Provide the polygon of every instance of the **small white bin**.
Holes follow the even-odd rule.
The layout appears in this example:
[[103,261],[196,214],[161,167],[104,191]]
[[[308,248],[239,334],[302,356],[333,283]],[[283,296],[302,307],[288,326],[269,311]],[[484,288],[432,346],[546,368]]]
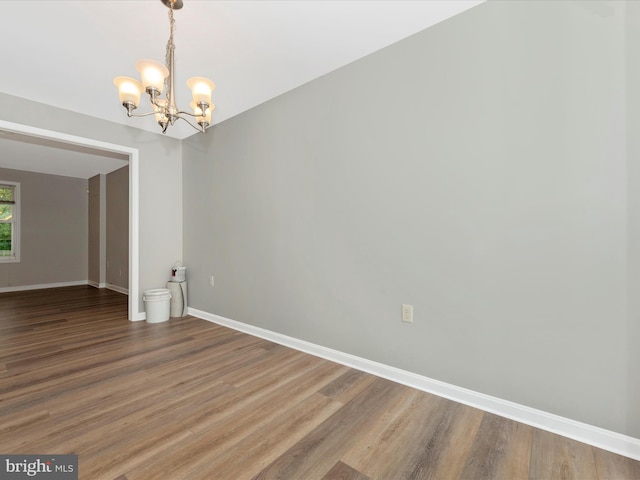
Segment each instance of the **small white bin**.
[[143,299],[145,304],[146,320],[147,323],[159,323],[169,320],[170,312],[170,306],[171,292],[167,289],[152,289],[144,292]]

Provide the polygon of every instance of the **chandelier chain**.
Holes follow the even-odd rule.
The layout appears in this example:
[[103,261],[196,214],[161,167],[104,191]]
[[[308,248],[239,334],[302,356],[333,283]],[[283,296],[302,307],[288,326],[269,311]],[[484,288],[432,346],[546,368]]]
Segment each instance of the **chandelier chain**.
[[[170,63],[171,51],[175,48],[174,39],[175,24],[174,13],[174,7],[173,9],[174,0],[170,0],[169,3],[169,14],[168,12],[170,23],[170,35],[166,47],[165,61],[165,65],[170,69]],[[168,76],[165,80],[165,89],[167,101],[167,106],[171,105],[171,90],[169,82],[171,81],[171,76]]]

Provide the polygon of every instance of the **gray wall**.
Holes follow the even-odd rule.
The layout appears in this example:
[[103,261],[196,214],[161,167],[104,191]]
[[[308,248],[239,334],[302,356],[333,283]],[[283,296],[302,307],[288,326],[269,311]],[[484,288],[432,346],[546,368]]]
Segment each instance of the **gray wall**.
[[88,216],[87,181],[82,179],[0,168],[0,180],[20,182],[20,263],[0,263],[0,287],[9,287],[68,282],[87,281]]
[[127,166],[106,175],[106,281],[108,283],[128,290],[129,232],[129,167]]
[[[638,329],[631,331],[629,296],[628,245],[639,226],[630,209],[639,205],[638,184],[627,176],[625,88],[627,63],[638,63],[639,55],[625,57],[625,4],[601,2],[488,2],[218,125],[205,136],[193,136],[183,142],[184,260],[189,269],[190,303],[192,307],[608,429],[640,437],[637,393],[631,394],[632,349],[638,350]],[[415,324],[399,321],[402,303],[415,305]],[[208,287],[209,275],[215,275],[216,287]]]
[[[140,231],[140,246],[139,265],[140,275],[139,310],[144,311],[142,296],[144,290],[164,286],[170,275],[170,269],[176,260],[182,257],[182,203],[180,190],[182,181],[181,161],[182,151],[180,141],[157,134],[149,133],[133,127],[121,125],[16,97],[0,93],[0,119],[7,121],[60,132],[138,149],[140,154],[140,197],[139,201]],[[167,202],[167,192],[171,192],[171,202]],[[104,87],[105,92],[113,88],[109,85]],[[171,229],[167,225],[167,219],[171,219]]]
[[638,133],[640,129],[640,61],[640,2],[628,2],[624,28],[626,53],[626,110],[627,180],[628,210],[627,214],[628,224],[628,291],[629,308],[627,342],[628,340],[628,363],[629,413],[628,424],[633,426],[635,436],[640,437],[640,380],[640,297],[640,229],[640,137]]

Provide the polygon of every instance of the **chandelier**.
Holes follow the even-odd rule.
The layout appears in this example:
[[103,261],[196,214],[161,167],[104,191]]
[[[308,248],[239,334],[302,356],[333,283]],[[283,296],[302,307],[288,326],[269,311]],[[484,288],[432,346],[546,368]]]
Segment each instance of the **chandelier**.
[[[136,68],[140,74],[141,82],[132,78],[120,76],[114,78],[113,82],[118,87],[120,101],[127,111],[128,117],[141,117],[154,115],[164,134],[169,124],[173,125],[178,118],[184,120],[190,125],[197,130],[204,133],[211,122],[211,115],[216,106],[211,103],[212,92],[215,88],[215,84],[211,80],[201,77],[192,77],[187,82],[187,86],[191,89],[193,100],[190,105],[194,113],[178,110],[174,90],[175,69],[174,56],[174,32],[175,28],[174,11],[183,8],[183,0],[161,0],[163,4],[169,8],[170,34],[166,47],[165,65],[152,60],[139,60],[136,64]],[[140,103],[140,98],[143,91],[148,94],[152,112],[137,114],[133,113]],[[192,117],[198,126],[194,125],[186,116]],[[161,97],[164,90],[165,96]]]

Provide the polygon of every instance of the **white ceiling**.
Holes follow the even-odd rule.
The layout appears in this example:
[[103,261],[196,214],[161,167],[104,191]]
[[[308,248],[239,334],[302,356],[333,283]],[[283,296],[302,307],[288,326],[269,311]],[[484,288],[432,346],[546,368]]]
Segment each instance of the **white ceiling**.
[[[476,5],[485,0],[373,0],[248,0],[244,1],[184,0],[184,8],[175,12],[176,97],[180,108],[188,109],[190,95],[185,82],[190,76],[205,76],[215,81],[213,124],[218,123]],[[146,57],[163,62],[169,31],[168,10],[159,0],[3,0],[0,44],[4,45],[2,56],[1,92],[158,133],[159,129],[152,118],[127,118],[125,110],[119,103],[112,78],[119,75],[137,77],[135,62]],[[182,139],[196,132],[181,121],[168,129],[167,135]],[[0,138],[0,152],[4,152],[4,145]],[[148,111],[144,104],[138,111]]]
[[49,174],[68,176],[87,179],[99,174],[106,174],[128,165],[128,157],[124,155],[72,144],[0,130],[0,167],[4,168]]

